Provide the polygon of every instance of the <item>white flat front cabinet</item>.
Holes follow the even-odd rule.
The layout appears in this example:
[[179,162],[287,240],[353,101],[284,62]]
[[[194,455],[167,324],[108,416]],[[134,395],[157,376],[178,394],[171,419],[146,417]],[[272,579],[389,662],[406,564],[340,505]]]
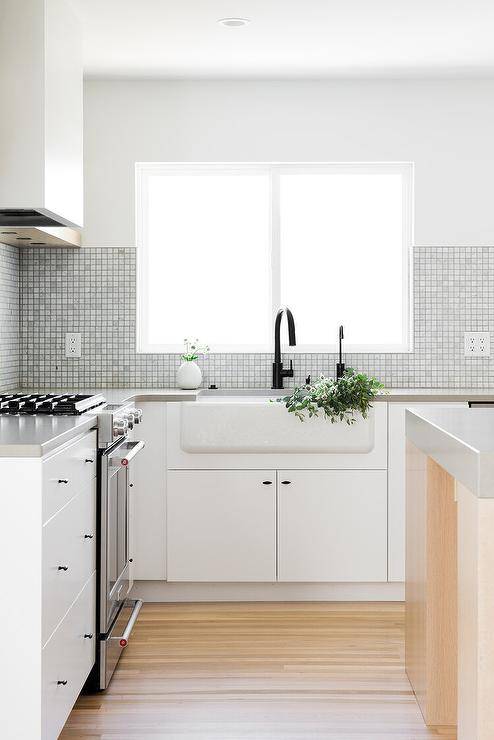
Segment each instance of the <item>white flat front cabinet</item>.
[[43,480],[43,524],[47,521],[80,491],[87,488],[96,475],[97,446],[96,441],[96,431],[91,431],[81,438],[65,446],[60,450],[43,460],[42,470]]
[[172,471],[168,472],[167,515],[168,581],[237,582],[272,582],[276,580],[276,474],[272,471],[223,471]]
[[42,552],[42,640],[44,644],[81,590],[96,566],[96,482],[94,478],[90,485],[73,499],[43,527]]
[[381,582],[387,580],[387,471],[298,471],[278,471],[278,500],[279,580],[286,582]]
[[132,439],[145,441],[145,447],[131,463],[131,509],[132,523],[130,544],[132,551],[130,555],[133,559],[132,578],[138,580],[164,580],[166,576],[166,542],[165,538],[166,518],[166,460],[165,437],[165,404],[148,402],[139,404],[143,412],[142,422],[134,427]]
[[94,573],[56,631],[42,651],[42,721],[43,727],[42,740],[54,740],[58,737],[95,661],[96,611],[96,574]]

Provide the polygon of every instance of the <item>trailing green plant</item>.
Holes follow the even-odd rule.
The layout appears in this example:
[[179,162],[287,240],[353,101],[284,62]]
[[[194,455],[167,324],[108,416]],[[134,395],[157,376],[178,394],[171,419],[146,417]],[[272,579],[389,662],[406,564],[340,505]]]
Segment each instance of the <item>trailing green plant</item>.
[[374,399],[379,393],[385,392],[384,385],[374,377],[370,377],[351,368],[347,368],[342,377],[338,381],[321,375],[315,382],[295,389],[290,395],[275,399],[280,403],[284,403],[289,413],[292,413],[303,422],[307,414],[309,418],[322,414],[333,423],[345,421],[349,425],[354,424],[360,414],[365,419]]

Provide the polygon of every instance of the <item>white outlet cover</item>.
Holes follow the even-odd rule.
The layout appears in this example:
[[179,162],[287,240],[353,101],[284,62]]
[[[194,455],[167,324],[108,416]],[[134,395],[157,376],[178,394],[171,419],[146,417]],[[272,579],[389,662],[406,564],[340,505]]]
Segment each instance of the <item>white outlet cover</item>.
[[464,357],[490,357],[490,332],[464,332]]
[[80,358],[82,353],[82,344],[81,333],[75,332],[69,332],[65,334],[65,356],[68,358]]

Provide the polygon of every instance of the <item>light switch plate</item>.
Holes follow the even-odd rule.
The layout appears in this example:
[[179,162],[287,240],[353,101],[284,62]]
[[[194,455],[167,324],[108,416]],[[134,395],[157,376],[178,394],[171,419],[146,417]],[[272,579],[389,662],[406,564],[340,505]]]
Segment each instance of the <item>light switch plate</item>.
[[65,356],[68,358],[80,358],[82,353],[82,348],[81,333],[73,332],[69,332],[65,334]]
[[490,357],[490,332],[464,332],[464,357]]

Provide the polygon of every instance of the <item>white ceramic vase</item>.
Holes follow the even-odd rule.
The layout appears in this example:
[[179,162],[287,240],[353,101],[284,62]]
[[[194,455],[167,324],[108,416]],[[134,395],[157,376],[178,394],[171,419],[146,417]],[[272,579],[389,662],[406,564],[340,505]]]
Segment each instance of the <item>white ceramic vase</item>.
[[177,372],[176,379],[177,384],[180,389],[196,389],[202,384],[202,372],[199,366],[193,361],[184,361],[180,366]]

